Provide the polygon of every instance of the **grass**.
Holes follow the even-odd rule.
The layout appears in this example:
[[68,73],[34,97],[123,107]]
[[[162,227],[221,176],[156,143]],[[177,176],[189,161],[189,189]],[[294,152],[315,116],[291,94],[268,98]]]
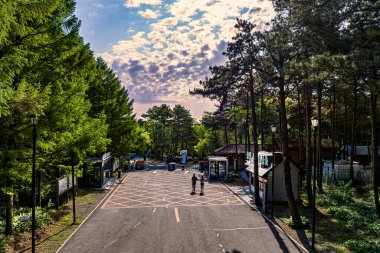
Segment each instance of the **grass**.
[[[331,185],[324,184],[324,193],[317,194],[316,237],[317,250],[320,252],[334,252],[338,253],[355,252],[380,252],[380,219],[377,218],[370,187],[366,185],[359,186],[355,188],[348,183],[341,183],[336,185]],[[300,214],[311,218],[311,211],[305,204],[301,206]],[[311,238],[311,229],[305,230],[307,238]],[[303,203],[306,203],[306,195],[302,195]]]
[[[72,202],[70,201],[61,206],[59,210],[51,209],[49,212],[54,221],[49,225],[37,231],[37,239],[36,252],[45,253],[56,252],[65,241],[75,230],[106,195],[110,190],[97,190],[79,189],[76,199],[76,223],[73,225],[72,206]],[[7,253],[20,252],[30,252],[31,242],[31,232],[25,232],[21,234],[14,235],[8,240],[8,244],[6,250]]]

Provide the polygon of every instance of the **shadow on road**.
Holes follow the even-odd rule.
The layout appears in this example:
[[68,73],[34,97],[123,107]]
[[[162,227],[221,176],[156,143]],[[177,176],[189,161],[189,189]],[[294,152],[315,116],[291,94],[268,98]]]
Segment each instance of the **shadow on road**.
[[[271,231],[279,245],[280,249],[285,253],[290,253],[289,249],[288,248],[285,244],[282,237],[281,238],[280,232],[281,234],[283,232],[278,231],[278,230],[275,226],[268,218],[264,217],[264,219]],[[304,252],[306,251],[302,248],[296,243],[285,233],[283,233],[286,237],[288,237],[290,242],[291,242],[298,251],[299,252]],[[297,230],[297,234],[302,231]],[[306,237],[305,233],[304,236]],[[304,231],[303,232],[304,234]]]

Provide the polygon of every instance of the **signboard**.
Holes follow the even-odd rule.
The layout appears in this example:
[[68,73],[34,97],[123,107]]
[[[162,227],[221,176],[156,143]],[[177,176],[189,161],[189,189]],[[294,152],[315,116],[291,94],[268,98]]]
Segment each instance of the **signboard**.
[[181,163],[184,163],[182,164],[186,163],[187,155],[187,150],[181,150],[180,153],[181,159]]
[[[68,177],[65,175],[58,179],[57,180],[58,190],[58,194],[59,196],[66,192],[67,191],[72,188],[72,177],[70,176]],[[77,179],[75,176],[75,179],[74,177],[75,185],[77,185]]]

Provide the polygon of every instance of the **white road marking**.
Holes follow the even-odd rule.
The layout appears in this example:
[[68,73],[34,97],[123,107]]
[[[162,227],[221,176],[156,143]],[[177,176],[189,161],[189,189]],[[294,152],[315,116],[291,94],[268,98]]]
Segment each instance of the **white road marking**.
[[222,244],[219,244],[220,247],[223,248]]
[[225,252],[224,248],[223,250],[222,248],[223,252]]
[[168,208],[168,204],[166,204],[166,208]]
[[230,203],[229,199],[227,199],[227,202]]
[[134,229],[142,223],[140,222],[138,223],[134,226]]
[[165,201],[165,197],[163,197],[163,201]]
[[154,208],[153,213],[155,213],[156,209],[157,208]]
[[179,223],[180,221],[178,210],[177,208],[173,209],[175,210],[176,222]]
[[153,171],[154,174],[158,173],[157,172],[157,170]]
[[188,172],[189,171],[185,171],[184,174],[187,174]]
[[104,249],[109,246],[116,242],[117,240],[117,239],[113,241],[105,246],[104,246],[103,250]]
[[218,232],[217,237],[219,237],[219,233]]
[[222,229],[212,229],[215,231],[228,231],[243,230],[255,230],[264,229],[268,229],[268,227],[256,227],[254,228],[238,228]]

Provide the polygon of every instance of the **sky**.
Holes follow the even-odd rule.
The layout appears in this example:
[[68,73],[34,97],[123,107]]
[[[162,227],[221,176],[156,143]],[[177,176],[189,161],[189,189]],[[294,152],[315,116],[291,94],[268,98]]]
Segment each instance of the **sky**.
[[209,66],[216,65],[223,65],[226,60],[222,54],[228,44],[236,33],[234,26],[238,17],[253,22],[258,30],[268,29],[267,23],[273,18],[274,13],[271,1],[267,0],[78,0],[75,13],[81,21],[80,35],[84,38],[85,43],[89,43],[96,57],[102,57],[128,90],[130,98],[134,99],[134,111],[138,117],[155,105],[167,104],[172,107],[176,104],[182,104],[197,119],[201,119],[203,111],[214,111],[216,102],[200,96],[189,95],[189,90],[200,87],[199,82],[209,75]]

